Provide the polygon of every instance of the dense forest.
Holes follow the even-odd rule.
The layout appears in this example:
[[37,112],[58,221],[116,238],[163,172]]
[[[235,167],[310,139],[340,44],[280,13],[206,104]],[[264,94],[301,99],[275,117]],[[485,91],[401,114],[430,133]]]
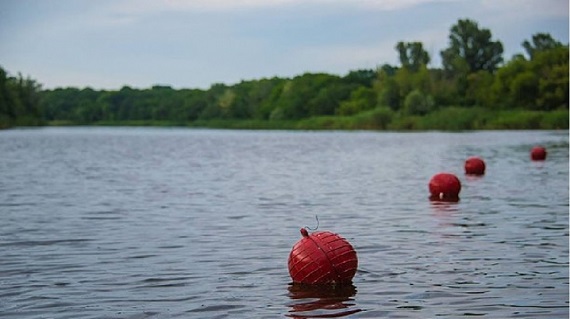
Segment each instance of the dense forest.
[[136,89],[126,86],[118,90],[97,90],[73,87],[42,90],[39,83],[20,74],[12,76],[0,67],[0,128],[36,125],[169,125],[241,128],[361,129],[435,129],[452,130],[475,129],[568,129],[569,83],[569,46],[554,40],[548,33],[537,33],[521,44],[522,52],[505,61],[501,42],[492,38],[490,29],[480,28],[477,22],[465,18],[450,28],[449,46],[441,52],[442,68],[429,68],[431,58],[420,42],[400,42],[394,45],[400,60],[400,66],[384,64],[373,70],[354,70],[343,76],[320,73],[307,73],[291,78],[273,78],[244,81],[231,85],[216,83],[206,90],[194,89],[174,89],[168,86],[156,86],[146,89]]

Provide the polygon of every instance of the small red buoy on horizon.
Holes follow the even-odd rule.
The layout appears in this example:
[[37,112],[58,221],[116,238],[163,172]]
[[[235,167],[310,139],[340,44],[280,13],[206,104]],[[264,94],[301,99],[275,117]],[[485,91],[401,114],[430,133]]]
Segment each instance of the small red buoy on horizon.
[[531,149],[531,159],[534,161],[542,161],[546,159],[547,153],[546,149],[544,147],[540,146],[536,146]]
[[486,166],[484,161],[481,158],[477,157],[469,157],[465,162],[465,173],[468,175],[484,175]]
[[431,200],[450,201],[458,201],[461,188],[461,184],[459,179],[453,174],[447,173],[438,173],[432,177],[429,183],[430,198]]
[[355,250],[347,240],[337,234],[326,231],[313,232],[310,236],[306,229],[302,228],[301,233],[303,238],[294,245],[289,255],[288,264],[289,273],[294,283],[313,284],[336,284],[351,283],[357,269],[358,262]]

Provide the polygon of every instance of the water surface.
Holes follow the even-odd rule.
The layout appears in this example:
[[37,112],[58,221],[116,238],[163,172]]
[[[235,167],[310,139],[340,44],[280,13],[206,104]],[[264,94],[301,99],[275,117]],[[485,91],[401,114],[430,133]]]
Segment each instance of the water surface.
[[[544,131],[435,133],[241,131],[146,128],[44,128],[0,131],[0,312],[3,318],[292,318],[342,317],[351,318],[422,318],[476,316],[486,318],[568,318],[568,163],[568,131]],[[286,261],[293,244],[301,238],[300,227],[315,227],[319,218],[319,230],[335,231],[350,241],[358,253],[359,267],[352,286],[332,290],[291,286]],[[442,171],[455,173],[464,185],[458,203],[429,202],[427,185],[431,176]],[[487,174],[479,179],[463,175],[463,161],[474,154],[483,157],[487,164]],[[528,156],[532,145],[543,144],[549,152],[545,162],[532,162]]]

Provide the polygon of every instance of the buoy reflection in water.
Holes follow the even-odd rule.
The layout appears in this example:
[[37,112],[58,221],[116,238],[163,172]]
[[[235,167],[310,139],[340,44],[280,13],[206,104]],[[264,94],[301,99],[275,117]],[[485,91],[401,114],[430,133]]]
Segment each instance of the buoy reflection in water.
[[293,283],[288,287],[289,293],[288,295],[292,301],[288,305],[290,309],[286,316],[293,318],[335,318],[347,316],[362,311],[361,309],[357,308],[353,297],[357,294],[357,289],[353,284],[341,285],[312,285]]

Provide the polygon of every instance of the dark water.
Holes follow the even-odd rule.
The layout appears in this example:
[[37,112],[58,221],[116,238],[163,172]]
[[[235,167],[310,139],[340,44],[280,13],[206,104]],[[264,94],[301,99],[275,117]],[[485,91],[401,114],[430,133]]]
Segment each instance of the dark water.
[[[133,128],[49,128],[0,131],[0,317],[5,318],[302,318],[333,317],[366,318],[456,318],[466,316],[489,318],[568,318],[568,271],[569,163],[568,132],[392,133],[360,132],[267,132]],[[319,218],[319,230],[334,231],[348,239],[358,252],[359,268],[352,286],[331,290],[291,286],[287,268],[289,250],[300,237],[299,228],[316,225]],[[459,204],[428,202],[428,180],[440,170],[457,174],[463,185]],[[482,178],[467,178],[463,173],[463,161],[472,154],[484,157],[488,173]],[[546,146],[549,152],[546,162],[530,162],[529,149],[537,143]]]

